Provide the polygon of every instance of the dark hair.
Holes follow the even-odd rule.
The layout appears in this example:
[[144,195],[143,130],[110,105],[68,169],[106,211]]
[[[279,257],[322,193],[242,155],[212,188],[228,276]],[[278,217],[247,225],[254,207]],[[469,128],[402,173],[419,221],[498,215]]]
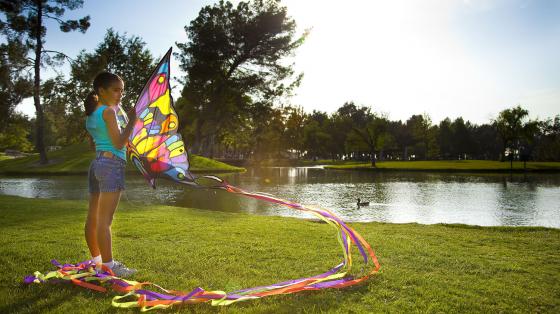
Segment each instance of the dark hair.
[[103,88],[105,89],[109,87],[116,82],[123,81],[118,75],[108,72],[100,72],[95,78],[93,82],[93,90],[89,93],[84,101],[85,112],[87,116],[91,115],[96,107],[98,102],[98,98],[99,88]]

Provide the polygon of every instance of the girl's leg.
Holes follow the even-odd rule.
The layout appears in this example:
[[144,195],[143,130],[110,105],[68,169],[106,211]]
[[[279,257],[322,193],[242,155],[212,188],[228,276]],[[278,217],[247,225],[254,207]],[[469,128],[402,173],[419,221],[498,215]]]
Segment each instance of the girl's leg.
[[121,190],[116,192],[101,192],[99,198],[97,229],[97,240],[102,258],[103,263],[112,261],[112,243],[111,226],[114,213],[120,200]]
[[85,227],[85,235],[86,241],[92,257],[100,256],[100,252],[97,237],[98,214],[99,204],[99,200],[100,192],[95,193],[90,193],[89,204],[89,208],[86,222]]

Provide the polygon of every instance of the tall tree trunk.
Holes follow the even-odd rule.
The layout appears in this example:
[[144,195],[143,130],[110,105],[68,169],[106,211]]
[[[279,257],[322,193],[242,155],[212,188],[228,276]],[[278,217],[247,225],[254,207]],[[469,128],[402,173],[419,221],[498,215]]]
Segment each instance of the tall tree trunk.
[[48,159],[46,153],[44,142],[44,118],[43,109],[40,100],[40,71],[42,47],[41,35],[42,23],[42,1],[37,1],[37,31],[35,37],[36,42],[34,66],[34,87],[33,92],[34,104],[36,111],[36,148],[40,155],[40,164],[48,164]]

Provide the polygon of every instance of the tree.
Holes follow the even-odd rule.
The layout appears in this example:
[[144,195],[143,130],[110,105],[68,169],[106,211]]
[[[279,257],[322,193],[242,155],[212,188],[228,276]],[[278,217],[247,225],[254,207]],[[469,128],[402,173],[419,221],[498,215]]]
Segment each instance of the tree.
[[61,52],[44,49],[46,32],[45,19],[50,19],[58,23],[61,31],[66,32],[78,30],[84,33],[90,27],[89,16],[76,20],[63,20],[62,17],[67,9],[72,10],[82,7],[84,0],[4,0],[0,0],[0,12],[4,13],[6,20],[0,20],[0,30],[7,38],[9,42],[17,42],[33,52],[29,58],[34,71],[33,79],[33,96],[36,113],[36,148],[40,155],[40,162],[45,165],[48,161],[44,143],[44,120],[43,107],[41,103],[41,68],[47,65],[53,66],[68,57]]
[[254,155],[257,160],[274,157],[278,157],[285,147],[282,142],[283,132],[285,128],[282,117],[282,113],[280,109],[273,108],[263,103],[256,105],[254,110],[251,111],[252,114],[251,119],[253,127],[253,132],[252,136],[253,140],[253,147]]
[[455,158],[464,158],[468,155],[470,156],[474,151],[474,143],[472,137],[472,126],[469,121],[465,123],[462,117],[460,117],[455,119],[451,125],[453,134],[453,146],[452,153]]
[[402,150],[402,157],[401,159],[405,161],[409,160],[409,149],[414,143],[414,139],[412,134],[411,129],[408,125],[399,120],[400,121],[393,121],[389,122],[388,129],[393,138],[394,143],[397,148]]
[[344,145],[348,139],[348,135],[351,131],[351,123],[346,119],[335,112],[328,119],[324,121],[324,129],[326,133],[329,137],[329,140],[325,143],[327,152],[329,153],[332,160],[339,159],[347,153]]
[[86,132],[84,127],[82,103],[84,98],[80,94],[76,84],[71,80],[66,80],[60,75],[43,82],[41,90],[41,98],[44,110],[44,115],[46,123],[45,128],[45,134],[44,138],[47,146],[65,146],[71,144],[83,142],[86,135]]
[[560,115],[558,115],[553,118],[555,119],[550,118],[539,123],[540,130],[537,143],[538,144],[535,150],[535,154],[537,159],[543,161],[558,161],[560,158]]
[[126,93],[121,101],[126,110],[134,104],[147,78],[153,69],[154,61],[150,52],[145,47],[145,43],[138,37],[121,35],[109,28],[103,40],[93,52],[81,51],[71,63],[71,74],[69,78],[60,76],[47,80],[42,84],[41,99],[44,109],[45,120],[48,122],[45,128],[45,142],[49,145],[66,145],[83,141],[86,134],[84,127],[84,114],[83,103],[85,98],[92,88],[92,82],[96,75],[103,71],[110,71],[121,76],[125,82]]
[[302,152],[304,149],[304,130],[307,118],[307,116],[304,112],[302,107],[293,107],[289,106],[284,108],[285,125],[286,129],[284,133],[284,140],[288,148],[297,152],[298,158],[300,157]]
[[[25,98],[31,96],[32,84],[30,74],[21,70],[25,68],[28,62],[25,57],[27,53],[26,47],[15,40],[0,44],[0,133],[5,132],[9,127],[10,122],[13,120],[15,107]],[[16,120],[20,120],[19,116]]]
[[438,154],[439,151],[437,145],[437,128],[432,127],[432,123],[431,118],[426,114],[421,115],[414,115],[406,121],[407,128],[409,128],[415,145],[414,150],[415,155],[420,156],[420,159],[424,159],[435,158]]
[[497,132],[495,127],[489,124],[485,124],[478,126],[474,126],[473,134],[473,138],[476,158],[481,159],[499,159],[501,155],[500,145],[496,145],[499,141]]
[[445,159],[449,159],[454,156],[453,145],[453,133],[451,121],[448,117],[440,122],[439,127],[438,143],[439,143],[441,157]]
[[97,74],[103,71],[108,71],[116,74],[122,77],[125,82],[125,86],[126,92],[123,97],[122,102],[124,108],[127,109],[133,106],[146,81],[155,65],[154,59],[151,53],[146,47],[146,43],[139,37],[133,35],[129,37],[126,34],[122,35],[110,28],[107,31],[103,40],[92,53],[82,50],[75,60],[71,63],[71,77],[72,83],[79,92],[78,99],[83,100],[92,88],[93,80]]
[[524,109],[519,105],[513,108],[501,111],[498,116],[493,122],[502,141],[502,154],[505,154],[506,148],[509,152],[510,166],[513,167],[512,165],[515,154],[518,154],[522,138],[528,134],[529,129],[534,129],[534,123],[528,120],[528,110]]
[[184,28],[190,41],[183,43],[178,43],[180,66],[186,72],[185,83],[180,104],[191,108],[179,110],[190,113],[195,122],[194,138],[197,142],[195,151],[212,156],[213,145],[221,130],[227,129],[249,116],[252,110],[262,110],[262,106],[272,106],[276,100],[289,95],[294,88],[299,85],[301,75],[294,76],[293,64],[286,64],[285,57],[293,55],[294,50],[303,43],[305,35],[295,38],[295,22],[288,16],[286,7],[281,6],[279,1],[269,0],[256,0],[248,2],[241,2],[235,7],[230,1],[221,1],[214,5],[202,7],[197,18]]
[[351,122],[352,120],[352,130],[367,148],[370,158],[372,167],[376,167],[376,156],[379,149],[383,147],[386,137],[384,137],[388,127],[388,121],[385,117],[381,117],[371,112],[370,108],[366,107],[356,107],[354,103],[350,102],[339,108],[338,113],[342,116],[348,117]]
[[314,159],[322,158],[327,154],[329,147],[329,143],[332,143],[332,139],[331,134],[328,133],[326,128],[328,121],[328,117],[326,113],[317,111],[313,111],[312,114],[306,117],[305,125],[303,129],[303,141],[308,155]]
[[0,150],[5,151],[3,150],[10,149],[25,152],[30,152],[33,148],[33,146],[29,139],[31,123],[27,117],[18,113],[13,113],[9,122],[9,123],[0,134]]

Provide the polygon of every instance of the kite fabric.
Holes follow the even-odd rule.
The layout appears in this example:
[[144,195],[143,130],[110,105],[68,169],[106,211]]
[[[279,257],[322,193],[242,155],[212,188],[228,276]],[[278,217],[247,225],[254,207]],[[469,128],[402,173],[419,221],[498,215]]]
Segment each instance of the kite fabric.
[[177,132],[178,124],[178,118],[173,106],[173,100],[170,93],[170,65],[171,47],[157,67],[144,87],[136,103],[135,108],[138,119],[130,136],[127,150],[130,159],[143,175],[151,186],[155,189],[155,179],[159,177],[167,178],[185,184],[196,185],[195,178],[189,171],[189,163],[185,147],[181,134]]
[[[293,293],[303,291],[347,287],[364,281],[379,271],[380,265],[373,250],[367,241],[357,232],[329,210],[306,206],[262,193],[252,193],[236,187],[215,176],[203,176],[199,178],[210,179],[213,185],[201,185],[197,177],[189,171],[189,163],[186,149],[181,137],[177,132],[178,118],[173,106],[173,100],[170,94],[169,72],[171,50],[170,48],[151,76],[139,97],[135,107],[139,118],[130,137],[128,149],[129,158],[145,177],[151,187],[155,188],[156,178],[164,178],[195,187],[219,189],[232,193],[284,206],[296,210],[314,215],[336,229],[343,256],[343,261],[326,272],[310,277],[302,278],[230,292],[218,291],[207,291],[199,287],[189,292],[168,290],[149,282],[137,282],[116,277],[109,268],[102,266],[102,270],[97,270],[92,260],[74,264],[61,264],[54,260],[51,262],[59,269],[44,274],[37,272],[25,278],[24,283],[40,283],[52,281],[63,281],[101,292],[107,291],[107,284],[120,295],[113,297],[112,306],[123,308],[139,307],[143,311],[166,308],[175,305],[209,302],[213,305],[227,305],[240,301],[254,299],[272,295]],[[357,277],[348,274],[352,267],[352,249],[354,244],[357,248],[364,262],[361,275]],[[151,287],[157,291],[147,289]]]

